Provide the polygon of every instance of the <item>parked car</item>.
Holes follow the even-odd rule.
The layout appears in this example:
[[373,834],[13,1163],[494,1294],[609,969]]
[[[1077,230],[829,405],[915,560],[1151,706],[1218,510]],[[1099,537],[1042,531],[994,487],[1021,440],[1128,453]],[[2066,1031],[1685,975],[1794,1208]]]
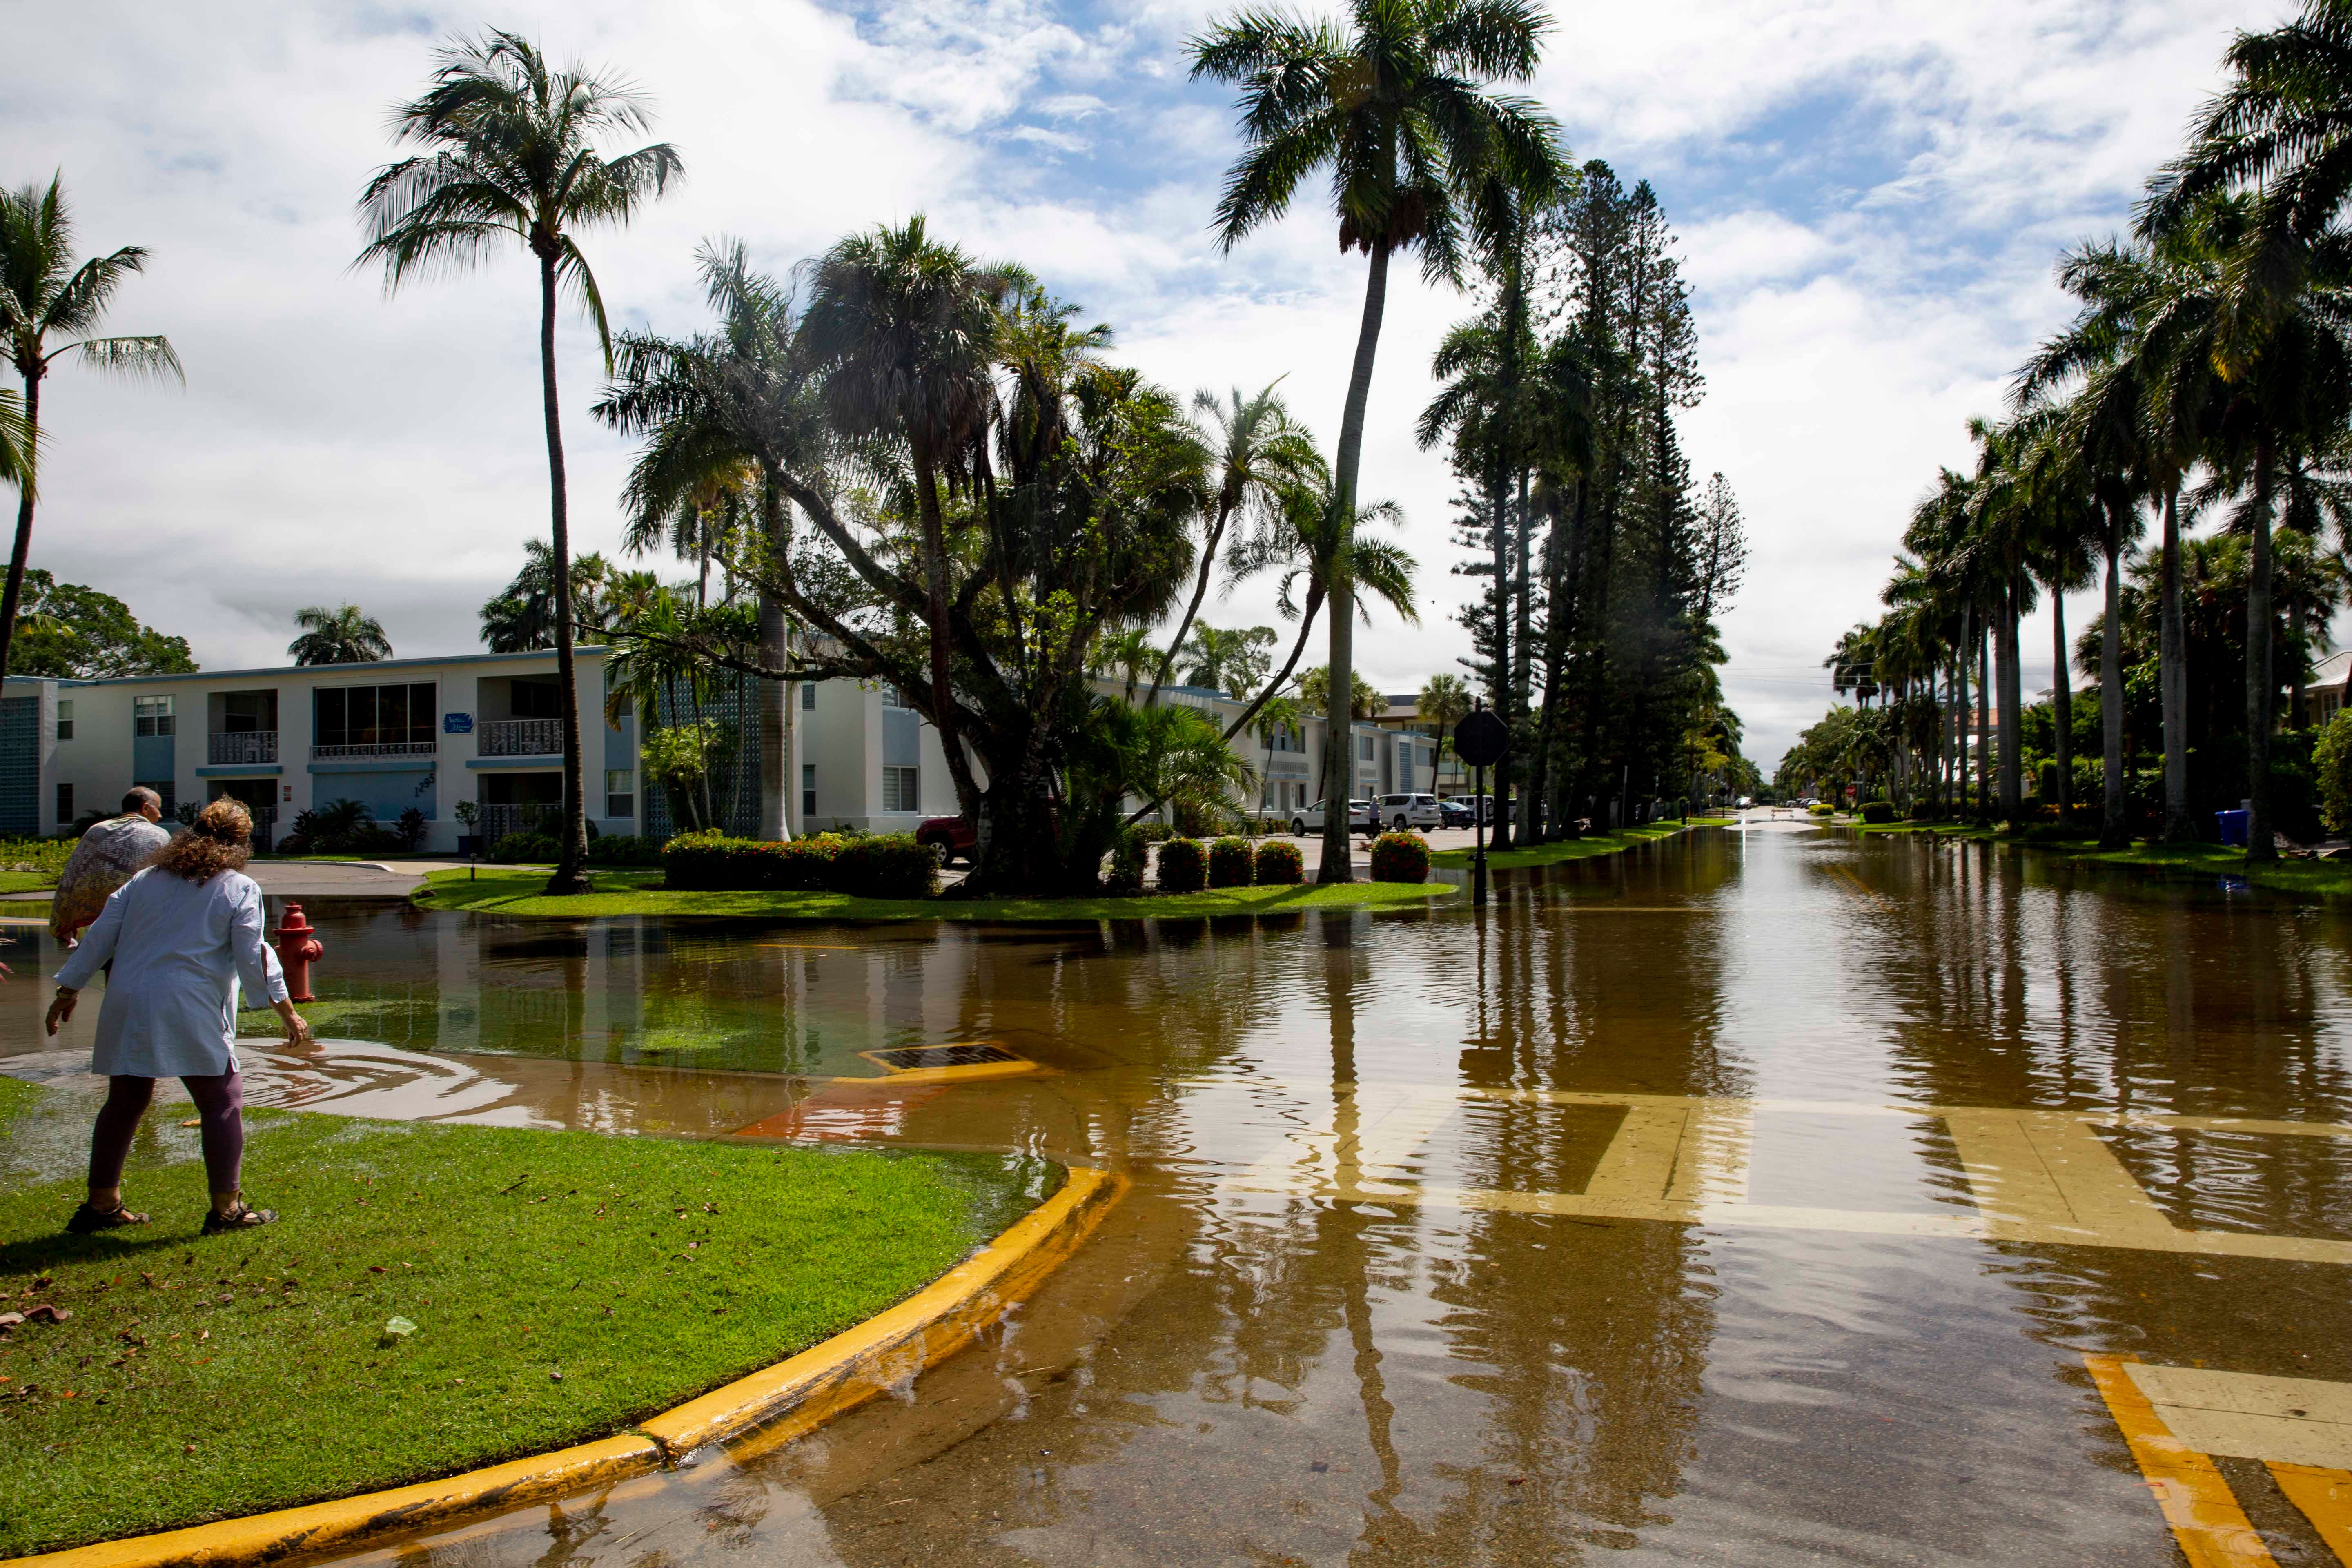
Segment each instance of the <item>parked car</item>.
[[1454,797],[1446,797],[1439,802],[1443,827],[1460,827],[1472,826],[1475,816],[1474,810],[1466,800]]
[[951,864],[959,858],[969,866],[974,864],[977,835],[969,821],[961,816],[930,817],[919,826],[915,836],[918,843],[932,848],[943,868]]
[[1489,795],[1461,795],[1448,797],[1448,801],[1457,806],[1464,813],[1462,825],[1468,825],[1474,821],[1493,822],[1493,797]]
[[[1318,800],[1294,815],[1291,823],[1292,833],[1299,837],[1324,831],[1326,801]],[[1349,801],[1349,827],[1351,832],[1362,832],[1370,835],[1378,833],[1379,826],[1373,803],[1368,799]]]
[[1402,793],[1384,795],[1379,798],[1377,816],[1379,820],[1393,829],[1431,828],[1444,826],[1444,814],[1436,796],[1424,793]]

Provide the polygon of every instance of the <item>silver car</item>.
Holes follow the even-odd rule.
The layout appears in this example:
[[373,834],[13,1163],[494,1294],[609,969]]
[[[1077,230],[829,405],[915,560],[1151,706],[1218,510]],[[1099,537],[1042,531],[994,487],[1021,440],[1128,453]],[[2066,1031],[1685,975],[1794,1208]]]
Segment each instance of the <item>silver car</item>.
[[1436,795],[1425,793],[1406,793],[1383,795],[1378,801],[1378,816],[1381,823],[1396,830],[1435,828],[1444,826],[1444,813]]
[[[1292,833],[1298,837],[1322,833],[1325,824],[1326,801],[1318,800],[1294,815],[1291,823]],[[1359,799],[1348,802],[1349,831],[1370,834],[1378,830],[1372,801]]]

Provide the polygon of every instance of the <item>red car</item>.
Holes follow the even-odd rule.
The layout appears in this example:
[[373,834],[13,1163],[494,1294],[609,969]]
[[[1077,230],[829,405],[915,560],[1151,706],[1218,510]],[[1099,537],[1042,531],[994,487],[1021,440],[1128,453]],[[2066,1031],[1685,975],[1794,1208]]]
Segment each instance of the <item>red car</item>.
[[961,858],[968,866],[972,864],[976,847],[976,834],[971,824],[961,816],[934,817],[925,820],[914,834],[918,843],[933,848],[944,868]]

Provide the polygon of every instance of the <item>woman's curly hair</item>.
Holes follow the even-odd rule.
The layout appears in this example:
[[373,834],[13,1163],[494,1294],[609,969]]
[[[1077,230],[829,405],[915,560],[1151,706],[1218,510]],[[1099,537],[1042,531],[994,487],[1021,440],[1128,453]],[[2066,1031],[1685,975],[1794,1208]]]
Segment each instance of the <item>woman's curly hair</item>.
[[200,885],[225,870],[241,870],[249,859],[252,821],[245,805],[226,795],[210,803],[198,813],[193,824],[159,852],[152,863],[154,868]]

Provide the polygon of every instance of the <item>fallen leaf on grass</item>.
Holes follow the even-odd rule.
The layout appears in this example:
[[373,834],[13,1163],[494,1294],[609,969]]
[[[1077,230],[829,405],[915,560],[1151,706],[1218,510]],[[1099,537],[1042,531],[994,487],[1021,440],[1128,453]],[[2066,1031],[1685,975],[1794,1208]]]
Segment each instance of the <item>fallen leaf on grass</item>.
[[368,1271],[374,1274],[383,1274],[388,1272],[383,1266],[368,1266]]
[[33,1322],[60,1323],[73,1316],[71,1310],[59,1308],[48,1303],[41,1303],[27,1309],[23,1315],[24,1321]]
[[417,1331],[417,1325],[404,1317],[396,1316],[387,1321],[384,1329],[385,1334],[404,1339]]
[[20,1325],[26,1321],[25,1314],[17,1311],[0,1312],[0,1329],[12,1328]]
[[201,1126],[201,1118],[190,1118],[179,1123],[182,1128],[193,1128]]

